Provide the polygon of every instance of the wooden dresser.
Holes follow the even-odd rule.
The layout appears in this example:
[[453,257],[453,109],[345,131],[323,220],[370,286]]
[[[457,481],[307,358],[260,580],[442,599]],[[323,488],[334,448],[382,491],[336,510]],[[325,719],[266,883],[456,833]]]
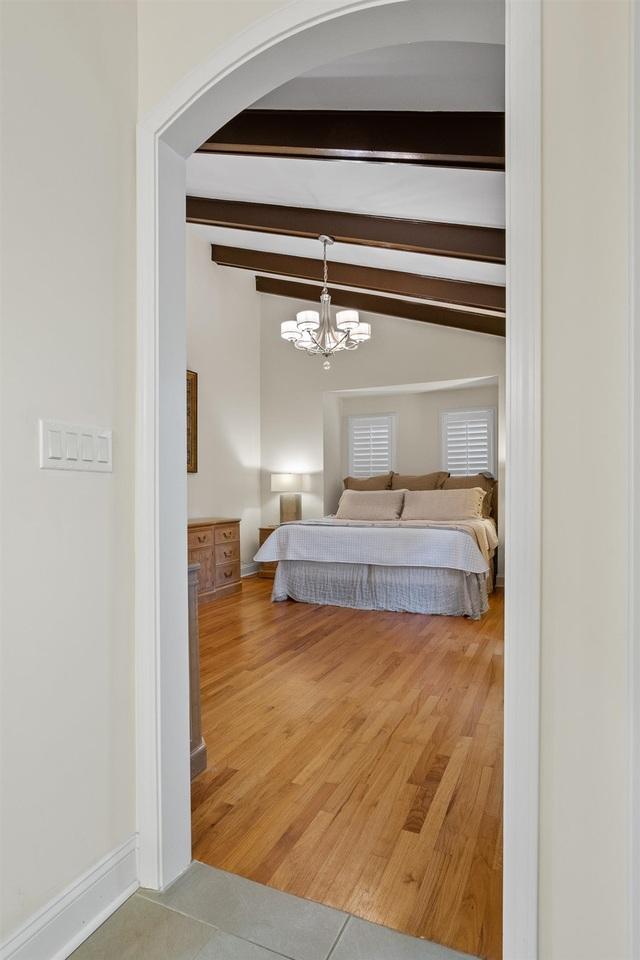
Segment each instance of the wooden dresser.
[[240,520],[236,518],[202,518],[188,521],[188,563],[200,563],[198,595],[198,599],[208,599],[238,590],[241,586],[240,561]]
[[[263,562],[259,564],[258,577],[266,579],[274,579],[277,566],[277,561],[272,562]],[[259,527],[259,545],[261,546],[267,540],[270,535],[278,526],[278,524],[268,526]]]

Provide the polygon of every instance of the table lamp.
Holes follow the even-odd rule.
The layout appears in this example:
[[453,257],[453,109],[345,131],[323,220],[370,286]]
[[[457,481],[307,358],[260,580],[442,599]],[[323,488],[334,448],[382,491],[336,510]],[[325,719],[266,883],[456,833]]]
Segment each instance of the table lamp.
[[280,492],[280,524],[301,519],[302,513],[302,497],[301,492],[303,484],[303,478],[301,474],[284,473],[280,474],[271,474],[271,492]]

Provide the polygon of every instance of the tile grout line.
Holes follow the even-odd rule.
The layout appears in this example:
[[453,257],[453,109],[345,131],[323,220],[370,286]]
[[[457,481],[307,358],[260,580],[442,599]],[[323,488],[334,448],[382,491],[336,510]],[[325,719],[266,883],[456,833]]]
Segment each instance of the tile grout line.
[[203,920],[175,907],[164,903],[152,897],[144,896],[146,895],[138,890],[134,896],[138,895],[146,901],[146,902],[153,903],[162,908],[168,910],[193,921],[204,925],[216,931],[225,932],[221,928],[206,920]]
[[[307,903],[317,904],[327,910],[345,914],[345,919],[336,938],[324,960],[330,960],[350,920],[353,919],[391,932],[401,936],[405,936],[434,946],[441,949],[448,950],[453,949],[433,941],[427,941],[390,927],[370,921],[349,912],[336,910],[336,909],[318,901],[308,900],[265,885],[260,885],[283,895]],[[138,888],[134,895],[138,895],[148,902],[155,903],[164,908],[208,927],[215,931],[233,936],[237,939],[269,951],[277,958],[284,960],[298,960],[296,958],[273,949],[264,944],[246,937],[241,936],[207,921],[148,896],[142,892],[142,888]],[[251,883],[256,883],[240,875],[202,864],[210,869],[218,870],[232,877],[238,877]],[[462,956],[471,960],[480,960],[473,955],[462,954]]]
[[346,918],[338,934],[338,935],[325,959],[325,960],[329,960],[334,952],[352,916],[351,914],[347,913]]
[[[134,895],[138,895],[147,902],[155,904],[164,909],[175,913],[197,923],[201,923],[217,933],[227,934],[240,941],[254,945],[270,952],[277,958],[282,958],[282,960],[297,960],[297,958],[291,956],[277,951],[266,945],[255,940],[239,935],[186,912],[175,907],[161,902],[151,897],[146,896],[139,888]],[[328,960],[336,946],[351,916],[347,914],[347,918],[341,927],[337,937],[324,960]],[[196,956],[195,960],[199,960]]]

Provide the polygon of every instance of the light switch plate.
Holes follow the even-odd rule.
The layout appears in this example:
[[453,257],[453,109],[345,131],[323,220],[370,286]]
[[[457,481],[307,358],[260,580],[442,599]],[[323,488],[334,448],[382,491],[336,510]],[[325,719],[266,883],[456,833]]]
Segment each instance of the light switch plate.
[[112,472],[112,429],[73,425],[60,421],[40,419],[39,424],[40,469],[71,470],[86,472]]

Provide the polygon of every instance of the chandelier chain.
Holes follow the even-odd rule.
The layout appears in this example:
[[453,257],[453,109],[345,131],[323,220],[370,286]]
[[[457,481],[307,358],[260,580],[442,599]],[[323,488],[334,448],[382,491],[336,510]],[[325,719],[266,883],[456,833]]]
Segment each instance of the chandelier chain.
[[328,285],[328,274],[327,251],[327,241],[325,238],[323,241],[323,277],[324,289],[326,292]]

